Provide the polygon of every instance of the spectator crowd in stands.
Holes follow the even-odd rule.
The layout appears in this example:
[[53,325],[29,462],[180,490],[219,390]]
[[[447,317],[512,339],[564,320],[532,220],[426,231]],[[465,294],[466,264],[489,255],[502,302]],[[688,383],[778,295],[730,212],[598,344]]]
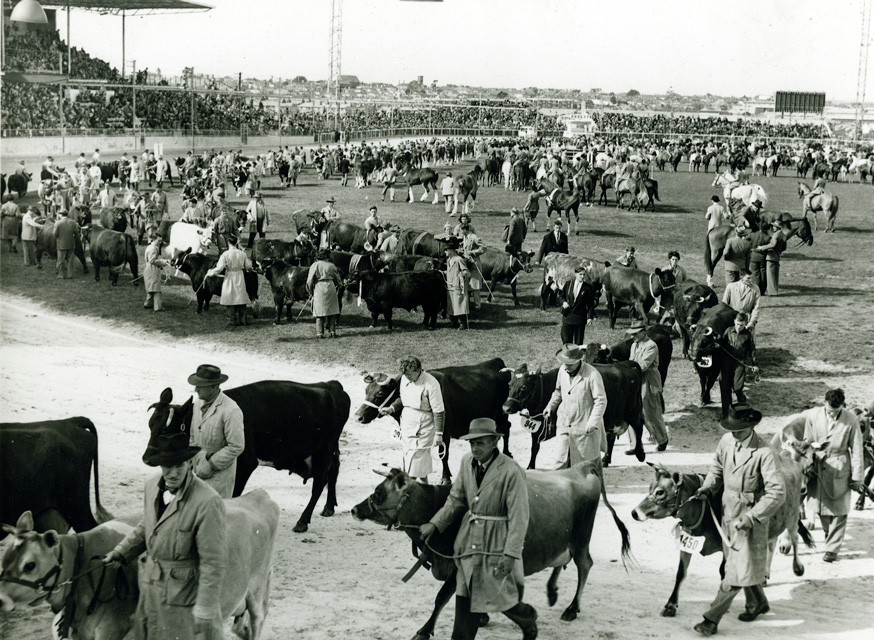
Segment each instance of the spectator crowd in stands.
[[661,114],[642,116],[619,112],[604,112],[599,116],[598,123],[602,133],[643,132],[654,134],[673,134],[709,136],[717,135],[730,136],[812,138],[829,137],[827,129],[818,124],[808,123],[776,124],[750,119],[731,120],[720,117],[672,116]]

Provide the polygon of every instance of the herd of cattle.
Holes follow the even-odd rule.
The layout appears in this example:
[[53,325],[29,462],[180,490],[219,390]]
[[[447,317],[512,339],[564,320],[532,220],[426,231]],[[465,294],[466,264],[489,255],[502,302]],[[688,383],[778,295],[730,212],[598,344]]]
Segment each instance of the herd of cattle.
[[[5,547],[0,576],[0,614],[45,599],[60,616],[55,623],[85,638],[121,639],[129,629],[137,595],[136,565],[117,573],[93,560],[106,554],[136,523],[114,520],[99,502],[97,429],[88,418],[78,417],[44,423],[0,423],[0,522],[18,522],[2,529],[21,543]],[[260,544],[230,549],[231,564],[243,579],[223,585],[223,613],[251,638],[258,638],[266,612],[271,562],[279,515],[278,506],[261,490],[243,495],[249,478],[259,463],[312,480],[312,494],[293,531],[306,532],[320,495],[328,489],[322,516],[332,516],[337,505],[336,485],[340,469],[340,436],[350,416],[351,400],[339,382],[262,381],[225,391],[243,410],[246,448],[238,459],[234,497],[227,502],[229,541],[260,539]],[[587,464],[552,473],[535,470],[540,445],[555,435],[555,425],[539,420],[555,387],[558,368],[546,371],[496,358],[474,365],[430,370],[440,384],[446,405],[444,479],[449,481],[449,441],[465,434],[472,418],[494,418],[509,454],[510,415],[520,413],[532,441],[527,484],[542,500],[533,501],[524,559],[526,575],[553,567],[547,590],[550,605],[557,601],[557,580],[562,567],[573,561],[577,569],[577,588],[561,619],[574,620],[591,565],[589,546],[597,508],[602,496],[621,533],[623,559],[630,550],[629,534],[608,501],[602,474]],[[392,330],[394,309],[423,309],[423,325],[433,328],[446,303],[443,245],[436,235],[412,228],[401,231],[396,252],[365,251],[367,230],[348,221],[321,221],[316,212],[294,214],[298,237],[290,241],[260,239],[251,253],[257,271],[246,274],[246,289],[254,305],[258,304],[258,275],[263,274],[272,288],[278,325],[284,308],[287,320],[293,320],[292,304],[309,300],[305,283],[316,245],[305,237],[327,234],[335,245],[329,257],[342,273],[345,288],[367,306],[374,327],[380,314]],[[689,280],[677,283],[669,271],[647,272],[576,256],[552,253],[542,263],[541,305],[550,304],[550,285],[564,286],[579,265],[585,267],[585,286],[591,290],[592,312],[604,295],[612,329],[619,309],[627,305],[645,319],[653,308],[664,311],[663,323],[651,325],[646,332],[658,347],[662,384],[667,379],[677,333],[682,339],[683,356],[692,362],[700,382],[701,403],[707,404],[718,379],[722,415],[728,412],[735,362],[718,343],[737,313],[721,302],[712,287]],[[441,586],[432,615],[414,638],[431,638],[438,615],[454,591],[455,566],[439,554],[452,555],[453,529],[433,538],[430,549],[420,543],[414,526],[428,520],[445,499],[449,487],[420,485],[398,469],[390,471],[370,496],[351,510],[356,518],[405,529]],[[640,366],[629,359],[631,339],[612,345],[589,344],[585,356],[601,373],[607,396],[608,450],[601,463],[610,466],[615,438],[631,428],[635,435],[635,456],[644,462]],[[633,519],[676,517],[706,538],[704,554],[720,552],[719,512],[707,512],[703,503],[690,499],[703,478],[654,465],[655,477],[647,497],[633,510]],[[137,250],[124,209],[102,211],[99,225],[81,210],[81,222],[88,230],[75,252],[87,274],[85,248],[88,244],[96,279],[102,266],[109,267],[113,285],[125,263],[137,280]],[[167,258],[190,279],[197,298],[197,313],[208,310],[211,297],[220,294],[221,279],[205,276],[218,258],[205,252],[209,234],[197,226],[179,222],[161,224]],[[791,498],[774,518],[771,543],[792,554],[795,574],[804,572],[796,553],[798,536],[808,545],[812,542],[800,519],[802,465],[808,463],[809,450],[783,449],[777,440]],[[518,274],[532,271],[531,254],[488,249],[479,259],[490,293],[501,283],[510,284],[515,305]],[[354,415],[359,424],[371,423],[398,392],[400,377],[370,371],[364,375],[365,401]],[[192,401],[176,405],[168,388],[151,407],[150,423],[173,421],[191,424]],[[674,615],[691,554],[682,551],[676,582],[662,615]],[[38,239],[39,254],[57,255],[48,224]],[[93,469],[96,518],[88,494]],[[102,571],[99,582],[89,576]]]

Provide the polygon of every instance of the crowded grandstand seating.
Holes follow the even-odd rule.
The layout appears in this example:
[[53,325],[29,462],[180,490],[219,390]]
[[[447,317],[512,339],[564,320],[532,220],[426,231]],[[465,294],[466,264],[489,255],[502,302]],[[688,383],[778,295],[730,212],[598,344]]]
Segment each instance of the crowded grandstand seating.
[[649,116],[642,116],[618,112],[604,112],[598,121],[602,132],[606,133],[617,132],[647,132],[655,134],[679,134],[691,136],[718,136],[811,138],[830,137],[826,127],[810,123],[774,124],[757,120],[745,119],[729,120],[725,118],[714,118],[691,116],[671,116],[660,114]]

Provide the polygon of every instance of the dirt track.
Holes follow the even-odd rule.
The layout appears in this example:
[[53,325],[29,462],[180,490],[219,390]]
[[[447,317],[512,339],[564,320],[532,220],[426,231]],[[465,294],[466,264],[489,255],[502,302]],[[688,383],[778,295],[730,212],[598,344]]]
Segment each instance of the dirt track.
[[[207,340],[185,340],[167,347],[167,338],[129,326],[96,325],[92,322],[47,312],[27,300],[5,296],[0,305],[0,420],[25,421],[85,414],[94,421],[100,433],[100,478],[103,504],[117,516],[139,510],[142,484],[152,471],[139,460],[147,438],[147,408],[167,385],[173,388],[177,399],[191,392],[184,379],[200,362],[215,362],[231,376],[229,387],[263,379],[340,380],[357,408],[364,394],[357,371],[234,352]],[[310,494],[299,478],[263,468],[256,471],[249,485],[264,487],[282,508],[271,604],[264,638],[410,638],[427,617],[438,585],[423,570],[405,586],[399,579],[413,563],[406,536],[353,520],[348,510],[368,495],[378,479],[370,470],[384,462],[397,463],[400,456],[386,421],[364,426],[350,420],[341,443],[343,458],[338,488],[339,510],[334,519],[315,518],[308,533],[299,535],[290,531]],[[606,510],[600,509],[591,550],[595,563],[584,595],[580,620],[566,624],[558,619],[575,585],[570,571],[562,576],[558,606],[549,610],[545,596],[546,572],[528,579],[526,597],[539,611],[542,638],[559,638],[570,634],[601,638],[698,638],[691,628],[714,595],[718,581],[718,558],[696,558],[681,595],[677,619],[658,617],[672,585],[677,555],[669,537],[672,521],[632,522],[629,512],[645,493],[652,472],[636,464],[607,470],[609,498],[631,531],[633,552],[640,566],[626,572],[619,561],[619,536]],[[821,562],[821,551],[801,550],[806,576],[794,577],[788,558],[776,557],[768,590],[773,612],[750,624],[737,622],[741,598],[720,626],[720,635],[750,638],[874,638],[874,610],[869,596],[874,586],[874,560],[870,541],[874,538],[874,509],[851,515],[842,560],[830,565]],[[47,638],[51,614],[45,607],[0,618],[0,638]],[[854,376],[817,362],[800,361],[811,381],[836,383],[836,375],[850,397],[862,397],[874,387],[871,376]],[[659,455],[658,460],[671,467],[704,470],[710,459],[709,446],[709,440],[691,438],[679,449]],[[517,638],[517,628],[498,615],[480,638]],[[529,444],[516,428],[510,445],[518,460],[527,460]],[[448,609],[438,624],[436,638],[449,638],[452,615]],[[768,433],[784,422],[785,416],[766,418],[759,430]],[[454,442],[452,452],[455,468],[465,448]],[[668,423],[680,415],[667,414]]]

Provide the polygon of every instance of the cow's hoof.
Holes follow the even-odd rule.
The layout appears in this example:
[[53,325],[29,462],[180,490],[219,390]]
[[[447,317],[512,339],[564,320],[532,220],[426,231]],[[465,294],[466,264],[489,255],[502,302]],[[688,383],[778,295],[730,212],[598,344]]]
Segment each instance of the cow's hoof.
[[664,608],[660,615],[663,617],[676,617],[677,605],[673,603],[668,603]]
[[572,621],[576,619],[578,614],[577,610],[571,606],[564,611],[561,616],[561,620],[566,621]]
[[308,529],[308,523],[302,522],[300,521],[294,526],[293,531],[296,533],[302,533],[307,531]]
[[115,287],[116,285],[117,287],[117,282],[111,282],[111,286]]
[[576,230],[575,235],[577,236],[581,235],[580,234],[579,230]]
[[862,500],[858,500],[853,508],[857,511],[863,511],[864,509],[864,503]]
[[323,517],[329,517],[333,516],[335,512],[333,507],[330,507],[326,506],[323,510],[320,515]]
[[488,625],[490,621],[490,617],[488,614],[482,613],[484,614],[480,614],[480,617],[478,623],[478,627],[484,627]]
[[549,589],[548,587],[547,592],[548,604],[550,607],[555,605],[557,601],[558,597],[558,589]]

